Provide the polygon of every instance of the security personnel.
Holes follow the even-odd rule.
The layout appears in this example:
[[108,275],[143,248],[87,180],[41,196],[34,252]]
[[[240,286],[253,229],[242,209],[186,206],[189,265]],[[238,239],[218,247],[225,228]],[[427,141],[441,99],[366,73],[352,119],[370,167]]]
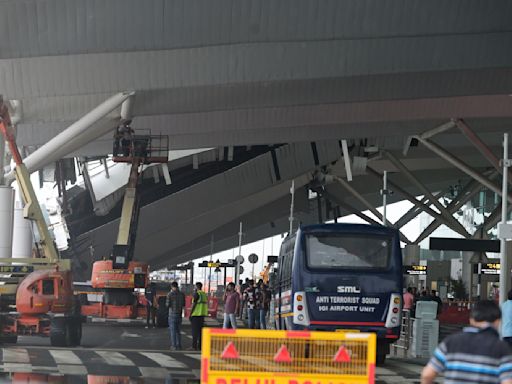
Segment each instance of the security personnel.
[[192,349],[197,350],[201,350],[201,337],[202,329],[204,325],[204,319],[208,314],[208,298],[206,294],[202,289],[202,283],[198,281],[195,285],[196,288],[193,295],[193,302],[191,310],[190,319],[192,331]]

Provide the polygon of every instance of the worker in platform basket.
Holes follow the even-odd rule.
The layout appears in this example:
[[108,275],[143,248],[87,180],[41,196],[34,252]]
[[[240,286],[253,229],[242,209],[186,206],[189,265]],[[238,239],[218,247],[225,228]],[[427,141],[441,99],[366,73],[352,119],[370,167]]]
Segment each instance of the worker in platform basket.
[[204,325],[204,319],[208,314],[208,298],[206,294],[202,289],[202,283],[198,282],[195,285],[195,289],[193,295],[192,307],[191,309],[190,318],[192,333],[192,350],[201,350],[201,337],[202,329]]
[[488,300],[475,302],[470,314],[470,327],[465,327],[463,331],[449,336],[440,343],[429,362],[422,371],[421,384],[433,384],[437,375],[444,373],[444,384],[469,383],[489,383],[512,384],[512,355],[508,345],[505,341],[500,340],[498,330],[500,326],[501,314],[500,308],[495,302]]
[[131,124],[131,120],[125,122],[119,126],[116,133],[116,137],[120,142],[123,156],[126,157],[130,156],[131,147],[132,141],[132,136],[134,132],[130,125]]

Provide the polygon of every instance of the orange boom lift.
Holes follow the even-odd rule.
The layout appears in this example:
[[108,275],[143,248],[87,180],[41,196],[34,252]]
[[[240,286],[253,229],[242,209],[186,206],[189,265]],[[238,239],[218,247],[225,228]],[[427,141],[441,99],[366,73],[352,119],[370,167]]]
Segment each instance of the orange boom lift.
[[[40,245],[43,252],[43,257],[31,257],[12,259],[0,259],[3,271],[11,269],[13,273],[21,272],[21,282],[17,279],[2,285],[0,301],[2,311],[0,315],[0,329],[1,339],[6,342],[17,342],[17,335],[27,335],[50,336],[51,346],[71,346],[80,344],[82,331],[82,320],[78,301],[73,294],[70,266],[70,260],[61,260],[49,232],[30,180],[30,176],[18,150],[12,130],[13,128],[7,107],[0,95],[0,131],[4,136],[16,165],[14,171],[25,206],[24,211],[25,218],[32,220],[36,223],[41,240]],[[14,300],[16,312],[5,312]]]
[[[113,162],[122,162],[131,164],[130,174],[124,197],[118,233],[117,240],[108,259],[97,261],[93,264],[91,280],[92,289],[103,291],[103,302],[95,305],[96,309],[92,311],[84,307],[83,314],[95,314],[101,317],[112,318],[133,318],[137,316],[137,298],[134,294],[135,288],[146,288],[149,280],[148,263],[133,261],[139,210],[139,204],[137,190],[138,181],[144,164],[167,163],[168,159],[168,136],[148,135],[131,135],[114,145]],[[128,125],[123,128],[131,130]]]

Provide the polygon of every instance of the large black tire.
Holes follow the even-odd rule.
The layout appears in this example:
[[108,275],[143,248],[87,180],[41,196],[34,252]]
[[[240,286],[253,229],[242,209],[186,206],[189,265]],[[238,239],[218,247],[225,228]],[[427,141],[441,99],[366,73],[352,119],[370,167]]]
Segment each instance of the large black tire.
[[384,365],[385,363],[386,357],[389,352],[389,344],[383,343],[379,343],[377,344],[376,357],[376,364],[379,365]]
[[82,334],[82,323],[80,318],[74,318],[69,320],[68,327],[70,327],[70,345],[73,346],[79,346],[81,342]]
[[52,346],[59,347],[66,347],[71,345],[71,328],[68,323],[67,319],[63,317],[55,318],[51,319],[50,332],[50,342]]
[[18,335],[4,335],[0,336],[0,344],[15,344],[17,343]]
[[384,365],[385,363],[386,358],[386,354],[384,353],[377,353],[376,358],[376,364],[379,365]]
[[159,307],[158,309],[157,307],[156,322],[157,327],[168,327],[168,312],[166,308],[165,307],[163,308]]

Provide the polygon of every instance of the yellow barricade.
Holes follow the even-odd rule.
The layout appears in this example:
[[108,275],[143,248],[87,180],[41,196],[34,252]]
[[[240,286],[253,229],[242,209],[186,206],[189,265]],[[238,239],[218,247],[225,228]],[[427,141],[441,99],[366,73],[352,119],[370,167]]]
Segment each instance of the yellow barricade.
[[374,383],[375,375],[376,335],[371,333],[290,331],[203,328],[202,341],[201,384],[337,384]]

